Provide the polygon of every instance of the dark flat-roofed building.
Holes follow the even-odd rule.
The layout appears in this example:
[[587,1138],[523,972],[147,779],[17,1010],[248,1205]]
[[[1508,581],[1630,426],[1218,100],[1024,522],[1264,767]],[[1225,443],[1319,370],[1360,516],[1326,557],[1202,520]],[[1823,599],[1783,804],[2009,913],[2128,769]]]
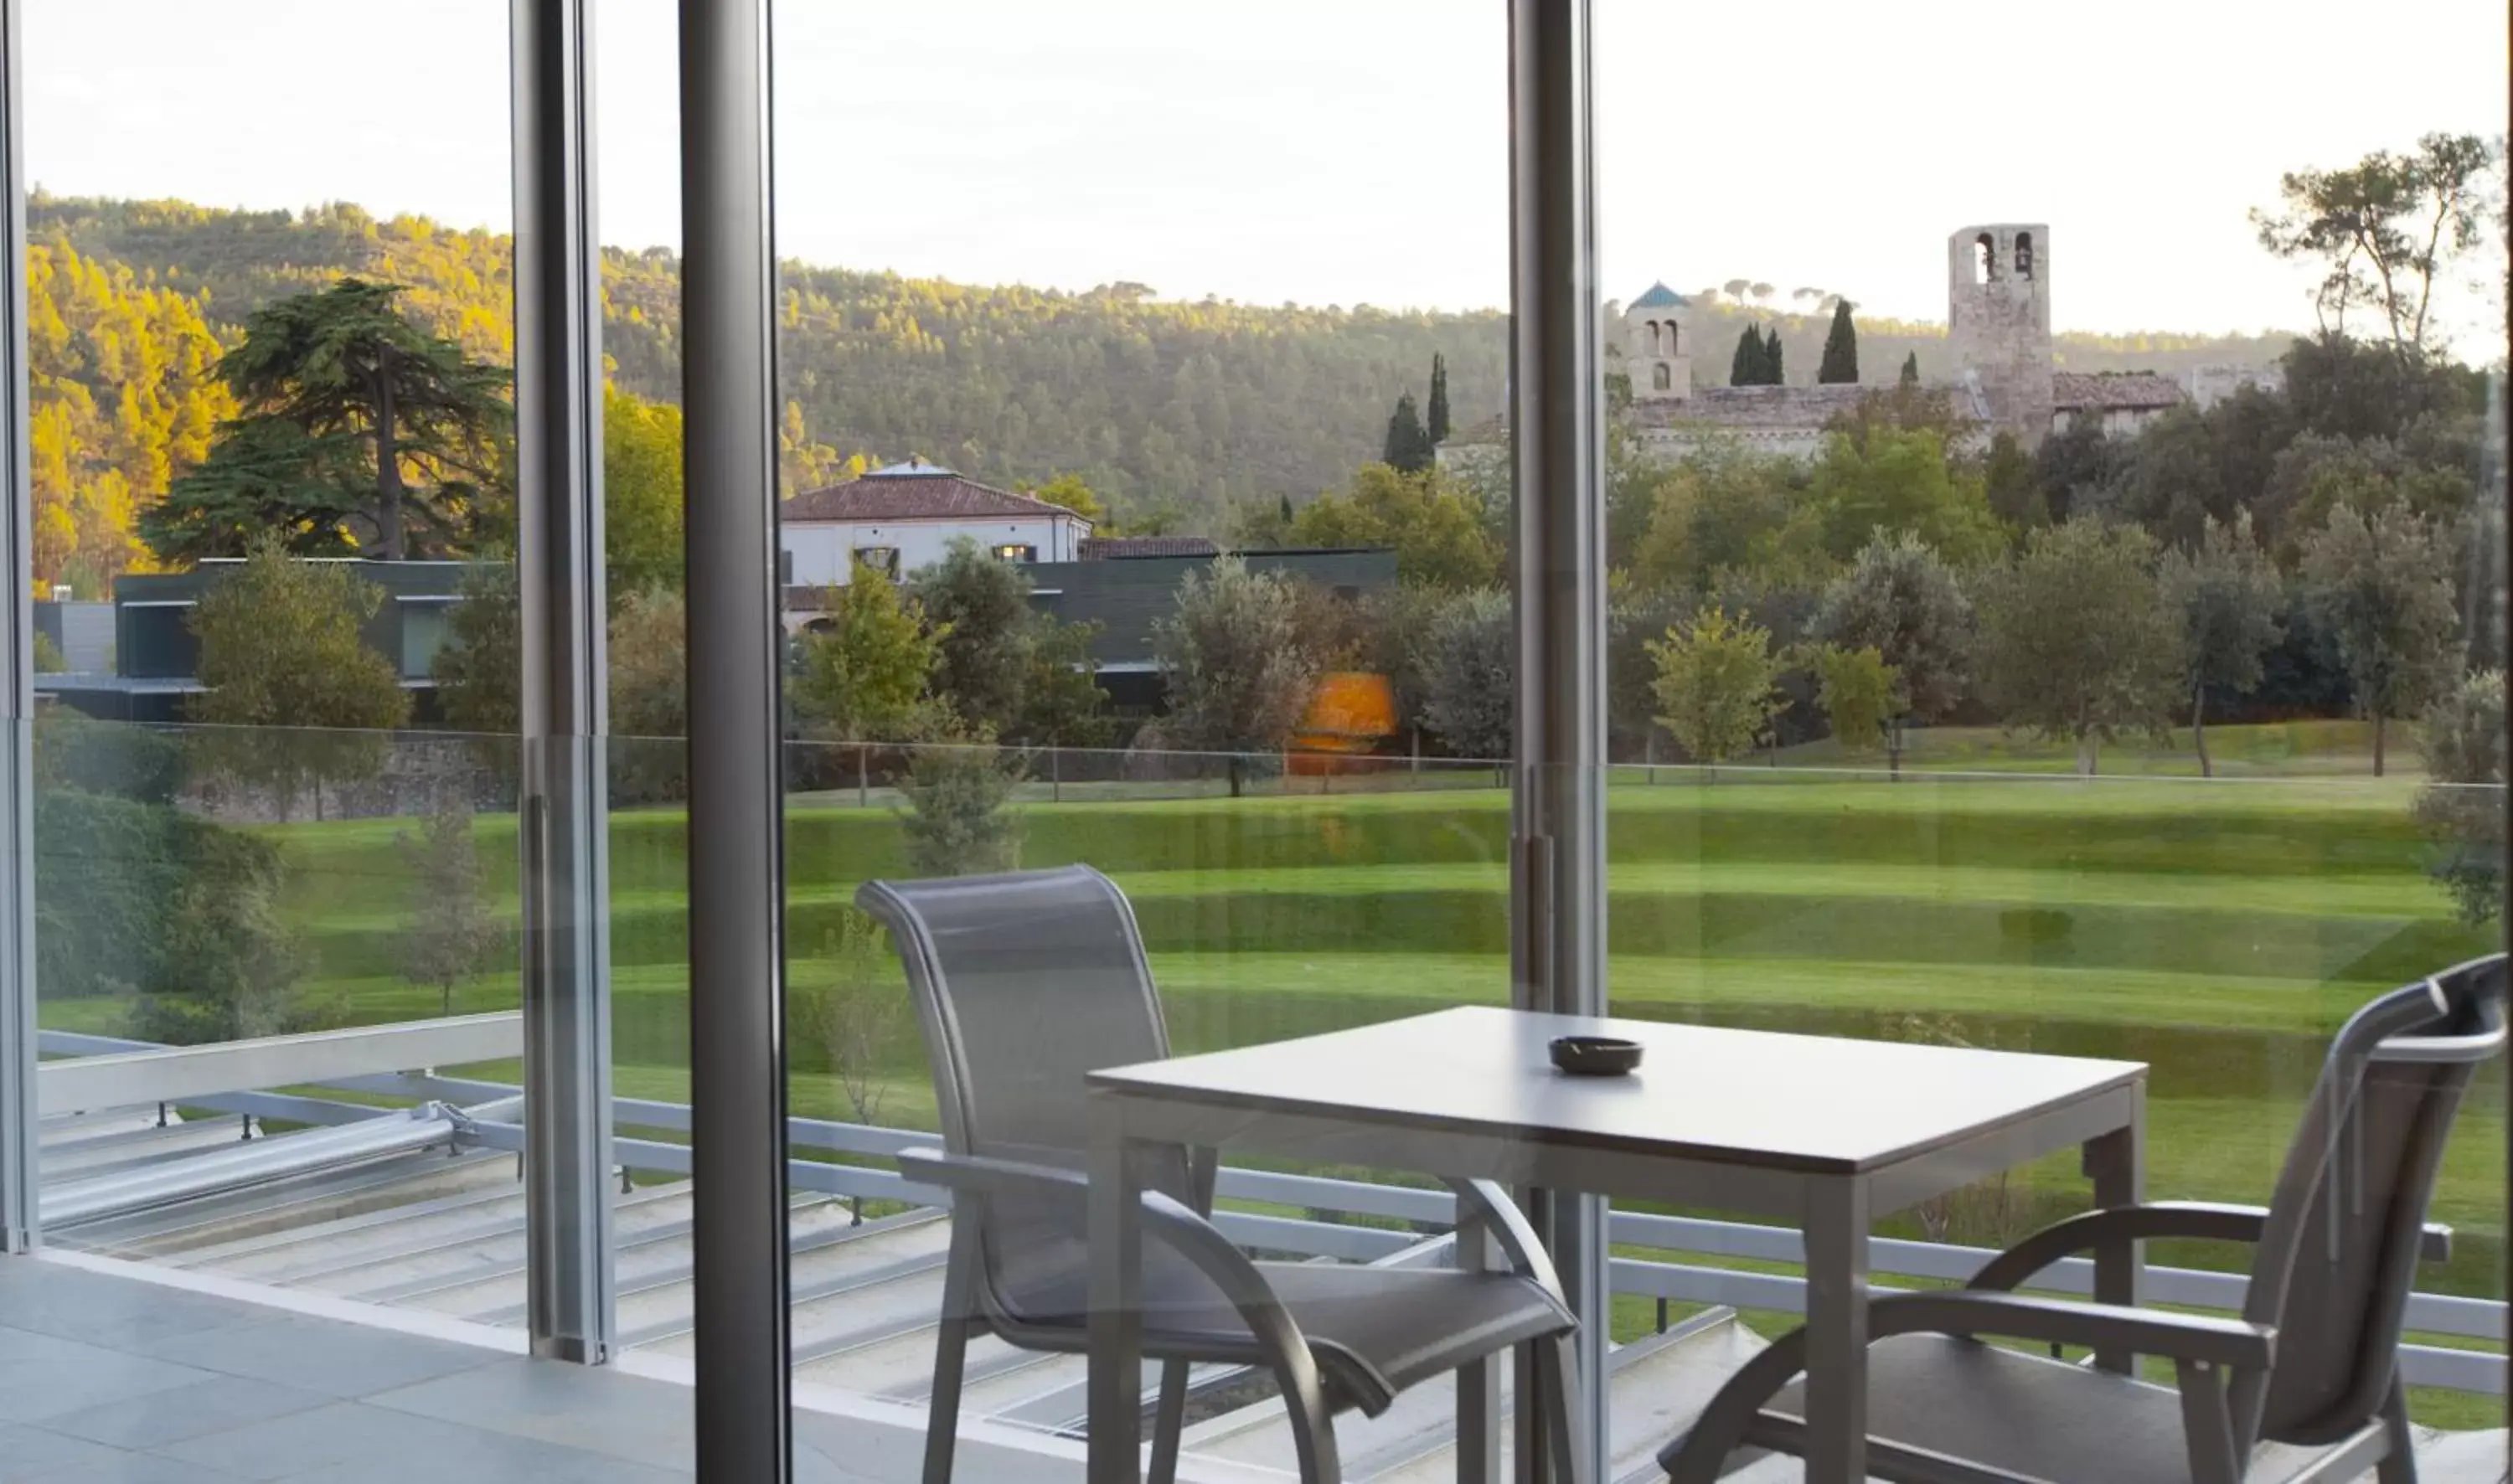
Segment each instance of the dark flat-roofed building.
[[[1219,554],[1210,549],[1202,555],[1145,556],[1032,566],[1033,605],[1061,622],[1100,624],[1092,648],[1097,679],[1117,710],[1138,713],[1158,710],[1163,696],[1153,646],[1153,624],[1176,611],[1177,593],[1187,574],[1208,569]],[[1240,554],[1251,571],[1284,571],[1350,599],[1395,584],[1396,555],[1387,549],[1252,550]]]
[[[113,608],[113,673],[41,674],[34,679],[36,693],[99,718],[156,722],[180,721],[182,698],[201,689],[197,678],[200,645],[187,621],[205,592],[244,565],[240,559],[212,559],[187,572],[125,575],[117,581]],[[359,578],[383,590],[384,600],[363,627],[365,643],[391,661],[405,687],[415,691],[420,716],[432,715],[433,664],[447,638],[447,617],[461,601],[466,578],[484,564],[450,561],[378,561],[356,558],[310,558],[351,566]]]

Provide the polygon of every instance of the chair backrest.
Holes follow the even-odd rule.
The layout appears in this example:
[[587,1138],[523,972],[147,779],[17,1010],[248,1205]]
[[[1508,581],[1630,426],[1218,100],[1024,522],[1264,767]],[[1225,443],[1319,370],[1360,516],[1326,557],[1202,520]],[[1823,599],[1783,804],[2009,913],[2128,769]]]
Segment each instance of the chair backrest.
[[[1081,1169],[1088,1146],[1087,1072],[1167,1057],[1168,1036],[1131,907],[1112,881],[1086,866],[1059,869],[937,879],[866,882],[858,892],[858,905],[889,926],[902,957],[929,1053],[944,1146],[953,1152]],[[990,1200],[978,1211],[979,1299],[991,1312],[1024,1318],[1021,1295],[1067,1287],[1085,1268],[1087,1238],[1079,1202]],[[1194,1204],[1185,1150],[1160,1152],[1146,1184]]]
[[2500,1055],[2506,1043],[2504,955],[2471,961],[2372,1001],[2347,1022],[2330,1049],[2277,1185],[2247,1298],[2246,1319],[2277,1327],[2277,1352],[2250,1435],[2302,1445],[2335,1441],[2361,1426],[2379,1410],[2391,1386],[2407,1302],[2416,1275],[2423,1225],[2459,1101],[2479,1067]]

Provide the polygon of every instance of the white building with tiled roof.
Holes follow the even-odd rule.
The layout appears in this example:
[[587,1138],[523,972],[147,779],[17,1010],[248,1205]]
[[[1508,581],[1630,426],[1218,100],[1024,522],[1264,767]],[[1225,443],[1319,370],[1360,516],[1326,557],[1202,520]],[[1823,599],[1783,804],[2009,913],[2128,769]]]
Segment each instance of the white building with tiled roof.
[[842,484],[798,494],[780,512],[780,582],[788,588],[815,591],[847,584],[858,561],[899,577],[941,561],[954,541],[965,538],[1004,560],[1022,563],[1076,561],[1094,524],[1069,509],[972,481],[947,468],[913,460],[875,471]]

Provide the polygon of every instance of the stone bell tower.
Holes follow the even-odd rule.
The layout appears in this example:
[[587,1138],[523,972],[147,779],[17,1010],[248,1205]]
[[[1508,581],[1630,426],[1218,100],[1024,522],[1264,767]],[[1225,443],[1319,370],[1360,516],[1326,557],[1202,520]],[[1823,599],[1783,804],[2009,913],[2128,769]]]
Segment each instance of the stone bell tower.
[[1949,346],[1960,378],[1977,379],[1995,428],[2013,432],[2028,448],[2036,446],[2052,429],[2054,383],[2049,286],[2050,231],[2045,224],[2007,223],[1962,227],[1949,238]]
[[1622,322],[1625,361],[1635,402],[1688,400],[1692,383],[1691,356],[1693,331],[1689,301],[1659,282],[1640,296],[1623,312]]

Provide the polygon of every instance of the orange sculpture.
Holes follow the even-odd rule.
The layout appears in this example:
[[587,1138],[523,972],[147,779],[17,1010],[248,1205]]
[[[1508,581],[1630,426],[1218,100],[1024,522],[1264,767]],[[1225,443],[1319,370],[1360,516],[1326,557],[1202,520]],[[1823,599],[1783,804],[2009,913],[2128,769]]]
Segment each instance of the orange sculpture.
[[1385,676],[1364,672],[1335,672],[1322,676],[1292,745],[1291,771],[1298,776],[1318,776],[1349,769],[1346,760],[1376,751],[1397,728],[1392,689]]

